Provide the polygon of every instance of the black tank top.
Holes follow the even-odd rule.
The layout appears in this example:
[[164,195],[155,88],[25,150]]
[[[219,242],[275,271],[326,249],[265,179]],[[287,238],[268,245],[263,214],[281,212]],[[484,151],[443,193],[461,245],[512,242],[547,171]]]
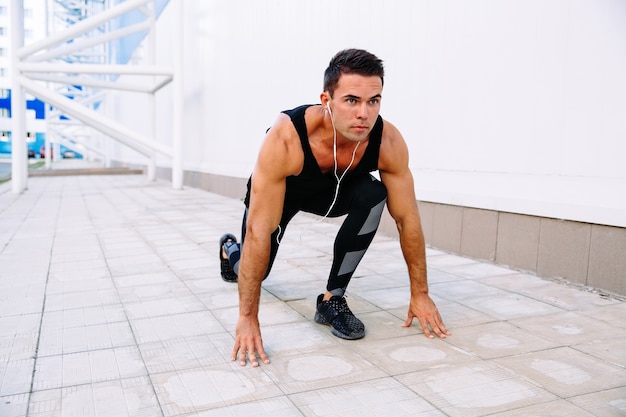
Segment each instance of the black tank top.
[[[333,172],[323,174],[310,147],[305,119],[305,111],[312,104],[307,104],[282,112],[289,116],[299,136],[304,154],[304,162],[302,171],[297,175],[286,177],[286,186],[285,203],[305,199],[316,198],[316,196],[334,192],[337,181]],[[347,184],[355,177],[377,170],[383,126],[383,118],[379,115],[374,126],[371,131],[367,147],[359,163],[346,174],[342,180],[342,184]],[[250,189],[250,179],[244,204],[249,205]]]

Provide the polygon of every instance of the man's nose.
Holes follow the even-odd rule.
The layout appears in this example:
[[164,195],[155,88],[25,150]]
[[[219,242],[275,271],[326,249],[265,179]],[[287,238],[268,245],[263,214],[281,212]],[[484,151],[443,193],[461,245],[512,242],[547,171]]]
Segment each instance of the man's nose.
[[368,110],[367,104],[368,103],[364,102],[360,104],[357,109],[357,117],[358,119],[362,119],[364,120],[368,118],[369,111]]

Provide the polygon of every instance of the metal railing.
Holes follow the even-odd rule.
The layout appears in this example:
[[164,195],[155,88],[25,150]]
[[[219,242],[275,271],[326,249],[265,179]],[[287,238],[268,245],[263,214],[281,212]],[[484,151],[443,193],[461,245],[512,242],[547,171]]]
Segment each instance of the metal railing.
[[[156,179],[156,153],[172,158],[172,187],[182,189],[182,122],[183,104],[181,71],[183,64],[182,48],[175,48],[173,67],[154,66],[154,31],[156,19],[154,0],[129,0],[108,7],[110,1],[98,1],[93,8],[86,8],[86,2],[55,0],[55,4],[63,3],[62,8],[72,16],[62,17],[68,26],[24,47],[23,0],[11,0],[11,19],[12,43],[11,47],[12,129],[12,192],[19,193],[26,189],[28,175],[26,159],[26,142],[18,138],[25,138],[25,91],[53,108],[46,115],[46,162],[49,167],[50,138],[69,147],[77,144],[103,157],[109,163],[108,147],[94,139],[93,131],[124,145],[146,157],[148,178]],[[106,100],[107,92],[113,90],[128,91],[147,94],[150,100],[149,118],[151,127],[149,136],[141,134],[96,110],[97,105]],[[158,143],[155,138],[154,94],[169,83],[173,83],[174,98],[172,105],[173,131],[171,145]],[[112,62],[110,43],[121,38],[147,30],[145,65],[121,64]],[[110,22],[134,10],[145,15],[145,21],[116,28]],[[182,42],[183,0],[172,0],[168,7],[174,7],[176,12],[175,42]],[[119,80],[121,75],[139,77],[142,82],[131,82]],[[59,17],[59,11],[48,15]]]

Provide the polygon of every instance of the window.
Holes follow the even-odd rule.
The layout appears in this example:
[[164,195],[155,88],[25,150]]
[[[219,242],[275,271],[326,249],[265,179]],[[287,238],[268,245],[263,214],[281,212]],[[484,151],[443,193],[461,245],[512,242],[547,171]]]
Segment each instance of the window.
[[7,7],[5,6],[0,6],[0,15],[5,16],[3,15],[7,15]]
[[8,75],[8,71],[7,68],[0,68],[0,77],[6,77]]
[[9,118],[9,109],[7,108],[0,108],[0,118]]
[[7,55],[7,51],[6,48],[2,47],[0,47],[0,57],[3,57]]
[[5,36],[6,34],[6,28],[4,27],[0,27],[0,36]]
[[8,142],[9,140],[9,132],[7,131],[0,131],[0,142]]
[[9,90],[4,88],[3,88],[1,89],[0,90],[0,98],[8,98],[9,96]]

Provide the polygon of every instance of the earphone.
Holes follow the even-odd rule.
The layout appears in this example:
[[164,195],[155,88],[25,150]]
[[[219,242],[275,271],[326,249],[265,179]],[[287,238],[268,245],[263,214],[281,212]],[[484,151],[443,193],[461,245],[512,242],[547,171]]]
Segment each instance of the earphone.
[[[341,182],[351,167],[355,159],[356,152],[361,142],[358,141],[353,151],[351,160],[348,166],[340,177],[337,173],[338,166],[337,159],[337,134],[333,115],[330,106],[330,99],[325,106],[329,113],[333,129],[333,147],[334,169],[334,175],[337,181],[333,199],[330,206],[325,214],[314,223],[320,222],[329,216],[337,201]],[[279,232],[277,238],[277,243],[281,244],[279,238],[281,231],[280,224],[279,226]],[[310,225],[300,236],[300,240],[303,234],[306,234],[312,226]]]
[[336,203],[338,197],[340,184],[344,177],[347,173],[351,167],[353,163],[355,158],[356,152],[361,142],[357,142],[357,143],[353,151],[351,160],[348,166],[344,171],[341,176],[338,176],[337,171],[338,166],[337,159],[337,135],[336,128],[334,122],[334,118],[332,112],[330,108],[330,100],[326,102],[326,107],[328,111],[330,116],[333,129],[333,145],[334,167],[334,175],[337,181],[334,197],[332,202],[328,210],[322,219],[327,218]]

